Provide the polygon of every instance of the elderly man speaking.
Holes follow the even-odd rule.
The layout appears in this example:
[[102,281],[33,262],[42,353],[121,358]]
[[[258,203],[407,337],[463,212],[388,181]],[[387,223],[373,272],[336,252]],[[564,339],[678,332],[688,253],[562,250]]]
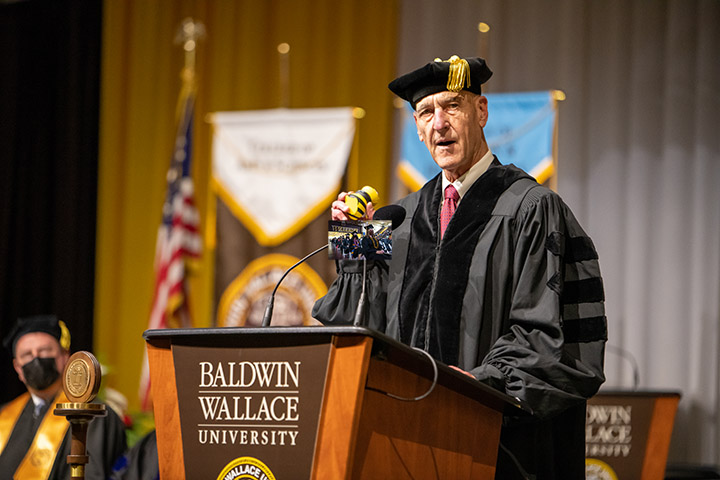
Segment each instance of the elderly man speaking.
[[[489,120],[488,103],[480,87],[493,75],[483,59],[452,57],[446,61],[438,59],[391,82],[388,88],[413,106],[419,140],[423,142],[442,171],[421,188],[398,202],[406,211],[406,219],[393,234],[393,255],[388,267],[372,269],[377,280],[367,283],[375,303],[370,306],[369,325],[406,344],[423,349],[438,360],[466,372],[474,378],[523,401],[535,413],[529,418],[504,418],[495,478],[584,479],[584,430],[586,401],[603,383],[604,348],[607,337],[603,286],[594,245],[561,198],[513,165],[502,165],[489,149],[483,130]],[[326,296],[316,302],[313,315],[325,324],[336,324],[354,318],[340,306],[356,306],[358,269],[339,267],[340,274]],[[343,191],[332,205],[331,214],[334,220],[347,219]]]

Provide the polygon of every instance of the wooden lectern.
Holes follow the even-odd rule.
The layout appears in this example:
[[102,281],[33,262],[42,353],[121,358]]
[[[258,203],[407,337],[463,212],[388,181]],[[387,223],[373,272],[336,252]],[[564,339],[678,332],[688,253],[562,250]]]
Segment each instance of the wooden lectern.
[[269,327],[168,330],[146,331],[161,478],[354,479],[411,479],[437,478],[494,479],[503,412],[511,410],[517,415],[522,408],[518,400],[479,383],[384,335],[361,327]]
[[586,421],[586,475],[589,480],[608,478],[647,480],[660,480],[664,478],[674,420],[680,398],[679,392],[669,391],[602,391],[588,401]]

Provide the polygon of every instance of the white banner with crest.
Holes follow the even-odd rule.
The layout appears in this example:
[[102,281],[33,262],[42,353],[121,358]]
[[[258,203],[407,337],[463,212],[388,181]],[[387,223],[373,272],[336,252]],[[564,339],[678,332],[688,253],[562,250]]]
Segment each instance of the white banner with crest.
[[217,193],[262,246],[277,246],[292,237],[321,213],[327,210],[337,195],[352,147],[355,130],[355,121],[350,107],[317,109],[283,109],[214,113],[209,117],[214,128],[212,147],[213,184]]

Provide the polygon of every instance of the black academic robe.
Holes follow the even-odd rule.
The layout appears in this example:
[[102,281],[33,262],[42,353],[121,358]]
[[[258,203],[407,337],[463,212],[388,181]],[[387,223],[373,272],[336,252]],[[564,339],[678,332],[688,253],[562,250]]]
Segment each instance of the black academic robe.
[[[126,447],[125,427],[118,415],[111,408],[107,407],[107,416],[94,418],[88,427],[87,442],[87,450],[91,460],[85,467],[85,480],[105,480],[110,476],[114,462],[122,455]],[[0,455],[0,479],[13,479],[12,473],[20,464],[31,444],[40,423],[33,416],[34,404],[31,397],[17,420],[6,446]],[[62,443],[54,457],[52,469],[48,478],[52,480],[66,480],[70,478],[70,468],[66,460],[70,454],[71,440],[71,433],[69,428]],[[41,413],[40,419],[49,410],[55,408],[55,402],[49,402]]]
[[362,238],[361,243],[361,252],[364,257],[368,260],[374,260],[380,256],[376,252],[380,250],[380,246],[379,241],[375,238],[367,235]]
[[110,478],[112,480],[159,480],[159,463],[157,445],[156,431],[152,430],[133,446],[115,465],[115,470]]
[[[594,246],[561,198],[513,166],[502,166],[496,159],[488,170],[473,184],[461,200],[443,238],[439,239],[439,214],[442,182],[439,174],[419,191],[397,202],[406,209],[406,219],[393,233],[393,255],[387,271],[376,262],[369,269],[367,294],[370,307],[369,325],[407,344],[426,350],[436,359],[470,372],[479,380],[519,399],[534,412],[532,417],[504,418],[496,479],[528,478],[523,471],[540,479],[584,479],[584,440],[585,400],[596,393],[603,380],[604,345],[607,338],[603,287]],[[360,279],[357,266],[340,262],[339,275],[326,296],[317,301],[312,314],[325,324],[343,323],[352,318]]]

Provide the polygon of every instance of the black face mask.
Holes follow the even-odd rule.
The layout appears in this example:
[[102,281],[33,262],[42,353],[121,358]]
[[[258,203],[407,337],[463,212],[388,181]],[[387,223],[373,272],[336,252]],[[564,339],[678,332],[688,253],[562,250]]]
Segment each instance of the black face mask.
[[60,375],[56,367],[56,359],[52,357],[43,358],[37,357],[21,367],[22,369],[26,384],[30,387],[36,390],[43,390],[49,387],[57,380]]

